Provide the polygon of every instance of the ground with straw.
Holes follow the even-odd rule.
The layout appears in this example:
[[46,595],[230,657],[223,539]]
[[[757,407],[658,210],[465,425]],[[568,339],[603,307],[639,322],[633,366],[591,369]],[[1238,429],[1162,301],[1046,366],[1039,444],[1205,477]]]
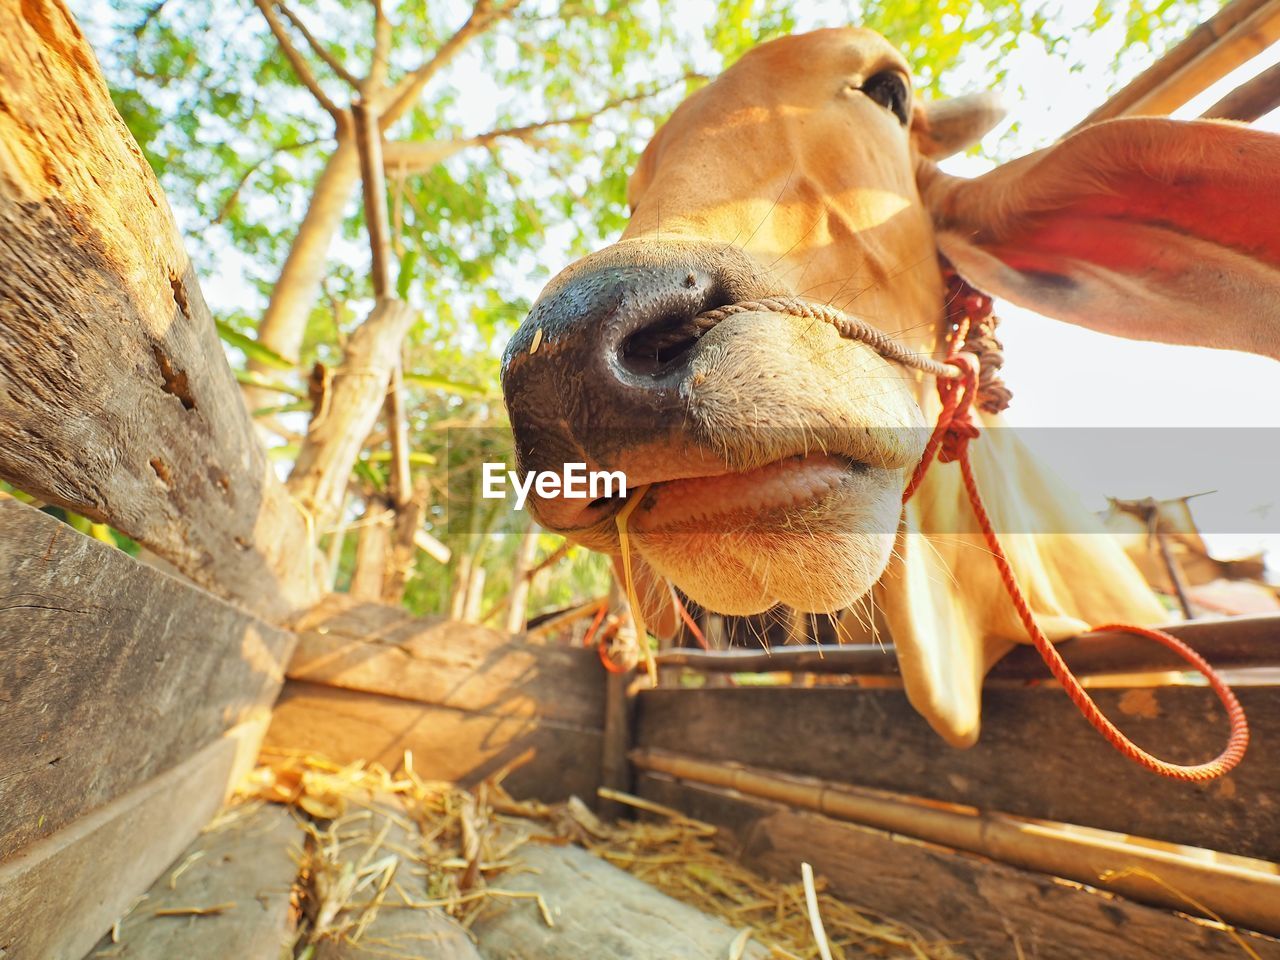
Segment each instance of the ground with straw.
[[376,764],[338,765],[308,754],[268,753],[243,790],[241,796],[293,806],[306,832],[296,895],[300,917],[296,956],[306,959],[326,940],[360,941],[383,910],[438,908],[466,929],[496,903],[521,898],[551,926],[555,906],[535,894],[503,890],[503,877],[522,870],[520,848],[529,843],[576,843],[663,892],[744,931],[732,948],[739,956],[750,938],[779,958],[874,957],[956,960],[961,956],[946,944],[932,943],[911,928],[843,902],[826,892],[820,876],[815,883],[818,936],[800,876],[785,884],[761,877],[718,850],[714,827],[625,794],[611,793],[609,798],[635,808],[638,818],[604,823],[578,798],[556,805],[514,800],[501,786],[501,774],[471,790],[418,777],[410,755],[394,773]]

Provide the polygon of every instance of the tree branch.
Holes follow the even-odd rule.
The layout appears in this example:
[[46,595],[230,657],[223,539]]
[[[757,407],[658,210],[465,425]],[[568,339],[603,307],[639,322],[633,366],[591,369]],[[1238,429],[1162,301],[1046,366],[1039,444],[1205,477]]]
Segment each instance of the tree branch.
[[278,146],[255,161],[243,172],[236,185],[220,207],[215,217],[207,226],[215,226],[223,223],[237,203],[240,194],[253,174],[265,163],[280,153],[303,149],[320,141],[316,138],[302,140]]
[[495,4],[494,0],[477,0],[469,17],[457,31],[437,49],[433,55],[415,70],[401,78],[391,90],[389,102],[381,117],[381,125],[384,130],[401,118],[414,104],[427,84],[473,39],[487,31],[499,21],[512,15],[521,0],[515,0],[505,5]]
[[310,67],[293,43],[275,11],[275,0],[253,0],[262,13],[278,43],[298,79],[312,94],[324,109],[340,122],[343,112],[323,90]]
[[276,5],[284,15],[303,37],[316,55],[341,79],[354,89],[358,88],[359,82],[357,78],[346,69],[337,56],[316,38],[310,31],[300,17],[296,14],[284,3],[277,0]]
[[131,32],[135,38],[140,39],[142,35],[148,28],[153,21],[159,16],[166,4],[168,0],[157,0],[147,11],[139,23],[135,26]]
[[396,172],[421,173],[466,148],[476,146],[488,146],[501,139],[513,139],[529,143],[537,133],[550,127],[589,124],[603,114],[626,104],[644,100],[664,92],[681,83],[702,78],[702,74],[690,73],[661,85],[612,99],[595,110],[567,117],[553,118],[522,125],[497,129],[464,138],[418,142],[390,141],[385,144],[383,154],[386,170]]
[[372,0],[374,11],[374,34],[375,42],[367,84],[368,88],[362,92],[366,99],[372,99],[386,84],[391,44],[391,24],[386,16],[382,0]]

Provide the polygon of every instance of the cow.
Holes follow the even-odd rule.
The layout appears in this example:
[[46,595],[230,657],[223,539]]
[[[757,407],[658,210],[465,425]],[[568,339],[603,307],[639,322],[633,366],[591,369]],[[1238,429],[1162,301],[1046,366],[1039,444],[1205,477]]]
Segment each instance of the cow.
[[[648,485],[641,501],[530,496],[530,511],[544,527],[616,557],[621,550],[617,516],[624,505],[638,579],[651,585],[667,581],[710,610],[751,615],[781,603],[803,611],[834,611],[864,603],[871,625],[893,642],[910,702],[949,743],[963,747],[977,740],[982,676],[1025,635],[1000,585],[954,465],[935,464],[905,509],[901,497],[938,410],[933,381],[812,319],[768,310],[734,314],[703,331],[692,319],[718,306],[773,297],[798,297],[853,313],[930,356],[943,349],[941,254],[975,288],[1057,319],[1126,337],[1250,351],[1280,359],[1280,138],[1224,122],[1128,118],[1099,123],[973,180],[947,175],[936,162],[976,142],[1002,115],[989,93],[925,104],[913,94],[907,62],[884,37],[863,28],[833,28],[777,39],[757,47],[679,107],[648,144],[629,183],[630,221],[619,241],[572,264],[550,281],[505,350],[501,375],[521,472],[559,470],[568,461],[626,473],[630,493]],[[971,447],[976,474],[1014,567],[1040,626],[1056,642],[1105,619],[1150,624],[1169,617],[1125,554],[1007,431],[988,429]],[[646,603],[649,622],[671,615]],[[1104,390],[1083,371],[1081,389]]]

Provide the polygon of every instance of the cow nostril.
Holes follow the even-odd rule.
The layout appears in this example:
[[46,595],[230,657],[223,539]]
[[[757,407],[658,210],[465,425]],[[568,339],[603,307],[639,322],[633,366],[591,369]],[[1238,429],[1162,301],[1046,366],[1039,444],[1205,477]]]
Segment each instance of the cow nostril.
[[697,318],[703,313],[730,304],[735,300],[725,290],[717,286],[705,297],[700,297],[696,308],[671,310],[654,317],[623,341],[618,360],[630,374],[660,376],[681,362],[711,325]]
[[623,367],[633,374],[659,375],[678,362],[693,348],[703,331],[691,315],[668,315],[638,331],[623,342],[619,359]]

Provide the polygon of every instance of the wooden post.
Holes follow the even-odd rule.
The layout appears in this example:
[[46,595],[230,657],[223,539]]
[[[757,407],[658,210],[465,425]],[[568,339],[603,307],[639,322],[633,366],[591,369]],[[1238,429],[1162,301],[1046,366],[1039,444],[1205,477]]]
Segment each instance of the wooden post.
[[483,596],[486,579],[486,571],[483,566],[473,561],[470,568],[462,619],[469,623],[478,623],[481,615]]
[[[631,764],[628,756],[632,746],[632,733],[634,713],[634,689],[635,676],[632,672],[620,673],[604,671],[605,697],[604,727],[601,760],[601,785],[618,791],[631,792],[633,780]],[[611,579],[607,609],[622,611],[626,628],[638,637],[638,631],[624,592],[616,577]],[[601,798],[596,805],[601,816],[615,819],[624,814],[625,807],[615,801]],[[640,637],[638,642],[647,642],[647,637]]]
[[162,190],[111,101],[94,53],[62,3],[0,3],[0,332],[0,477],[41,499],[120,529],[201,586],[277,622],[313,602],[324,589],[307,515],[286,496],[261,448]]
[[536,555],[540,529],[537,524],[531,521],[521,540],[517,553],[507,614],[506,629],[508,633],[517,633],[524,630],[532,577],[531,572]]
[[[415,533],[421,521],[422,505],[415,509],[409,458],[410,450],[403,378],[403,351],[401,347],[391,369],[384,409],[391,449],[390,499],[396,512],[395,534],[388,546],[399,562],[392,563],[383,584],[382,598],[391,603],[402,599],[407,573],[403,568],[404,557],[413,557]],[[361,100],[352,104],[362,176],[364,208],[371,250],[371,277],[375,295],[380,301],[395,298],[395,289],[391,274],[392,251],[383,154],[382,133],[377,113]]]
[[348,593],[363,600],[381,600],[387,561],[391,550],[392,506],[384,496],[371,495],[366,502],[366,507],[358,529],[357,553],[352,581]]

